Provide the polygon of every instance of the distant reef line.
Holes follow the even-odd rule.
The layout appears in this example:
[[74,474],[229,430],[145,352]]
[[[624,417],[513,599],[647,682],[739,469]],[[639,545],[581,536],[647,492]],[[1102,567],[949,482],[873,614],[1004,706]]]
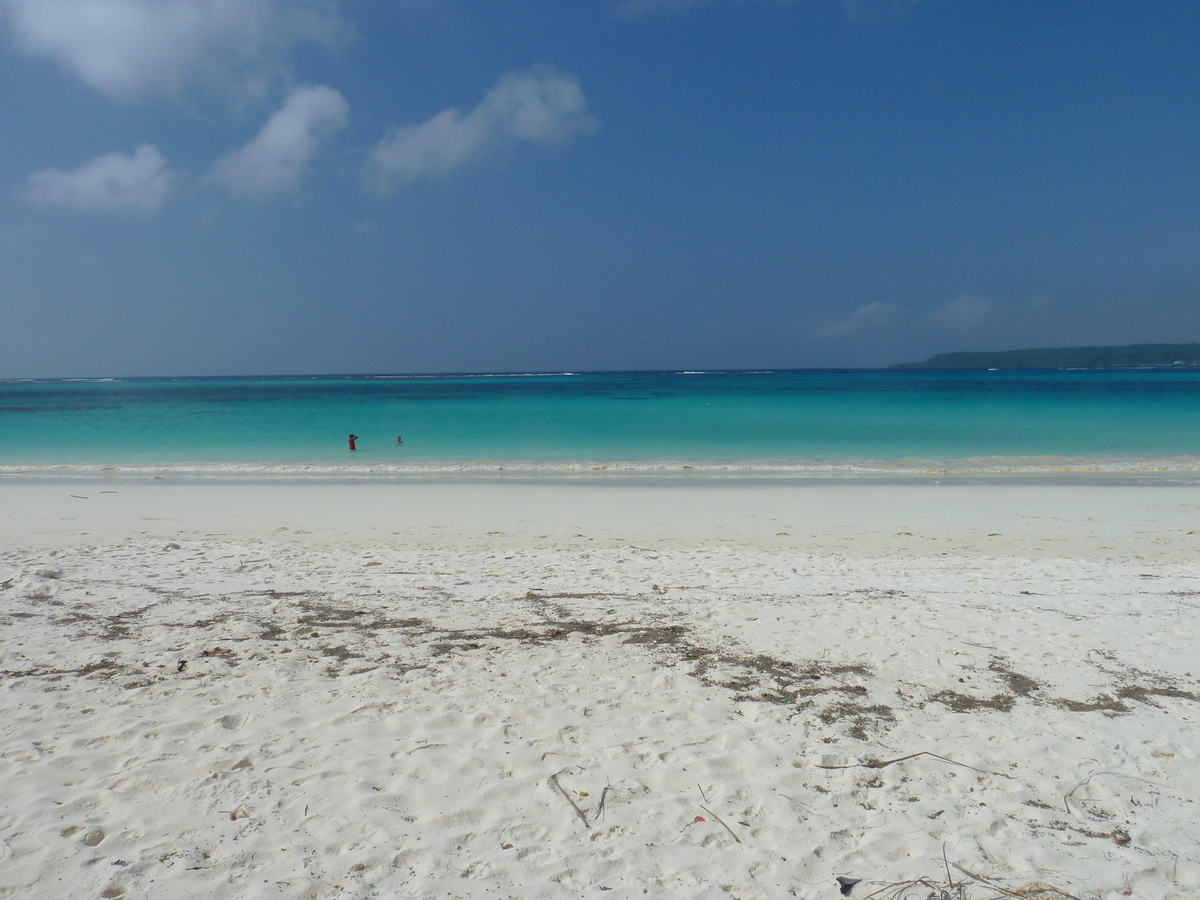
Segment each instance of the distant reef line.
[[1200,343],[1185,344],[1146,344],[1088,347],[1045,348],[987,352],[961,352],[941,353],[923,361],[892,364],[890,369],[1013,369],[1147,367],[1200,366]]

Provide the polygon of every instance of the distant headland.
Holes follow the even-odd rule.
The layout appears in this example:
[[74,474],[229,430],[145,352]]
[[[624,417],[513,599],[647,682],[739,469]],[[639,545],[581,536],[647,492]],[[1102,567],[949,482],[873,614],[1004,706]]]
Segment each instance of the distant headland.
[[1049,348],[988,352],[955,352],[938,354],[924,361],[899,363],[888,367],[894,369],[990,369],[1151,367],[1200,366],[1200,344],[1143,344],[1116,346]]

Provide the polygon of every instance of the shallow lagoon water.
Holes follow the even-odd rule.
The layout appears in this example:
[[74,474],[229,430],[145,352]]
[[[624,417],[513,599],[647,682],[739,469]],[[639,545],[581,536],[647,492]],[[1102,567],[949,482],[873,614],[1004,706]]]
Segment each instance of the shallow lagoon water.
[[[184,474],[254,473],[314,477],[466,471],[520,474],[621,472],[813,476],[897,475],[946,469],[969,474],[1115,473],[1200,474],[1200,371],[1138,369],[1113,371],[888,371],[667,372],[555,374],[54,380],[0,381],[0,473],[35,475],[111,468]],[[345,438],[359,434],[358,451],[350,452]]]

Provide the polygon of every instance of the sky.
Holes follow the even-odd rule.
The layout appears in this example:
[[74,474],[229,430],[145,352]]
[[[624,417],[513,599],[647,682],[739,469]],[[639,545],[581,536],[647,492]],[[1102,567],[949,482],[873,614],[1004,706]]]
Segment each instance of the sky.
[[0,0],[0,377],[46,377],[873,367],[954,351],[1200,340],[1200,4],[1172,0],[252,0]]

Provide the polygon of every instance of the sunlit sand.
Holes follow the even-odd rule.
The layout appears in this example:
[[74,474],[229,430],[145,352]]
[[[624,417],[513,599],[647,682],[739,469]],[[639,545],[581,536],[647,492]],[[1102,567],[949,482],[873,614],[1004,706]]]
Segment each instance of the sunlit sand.
[[155,484],[120,481],[0,485],[0,761],[0,897],[111,897],[838,897],[840,875],[850,896],[1057,897],[1188,898],[1200,890],[1196,721],[1200,700],[1197,488],[1049,486],[410,484]]

